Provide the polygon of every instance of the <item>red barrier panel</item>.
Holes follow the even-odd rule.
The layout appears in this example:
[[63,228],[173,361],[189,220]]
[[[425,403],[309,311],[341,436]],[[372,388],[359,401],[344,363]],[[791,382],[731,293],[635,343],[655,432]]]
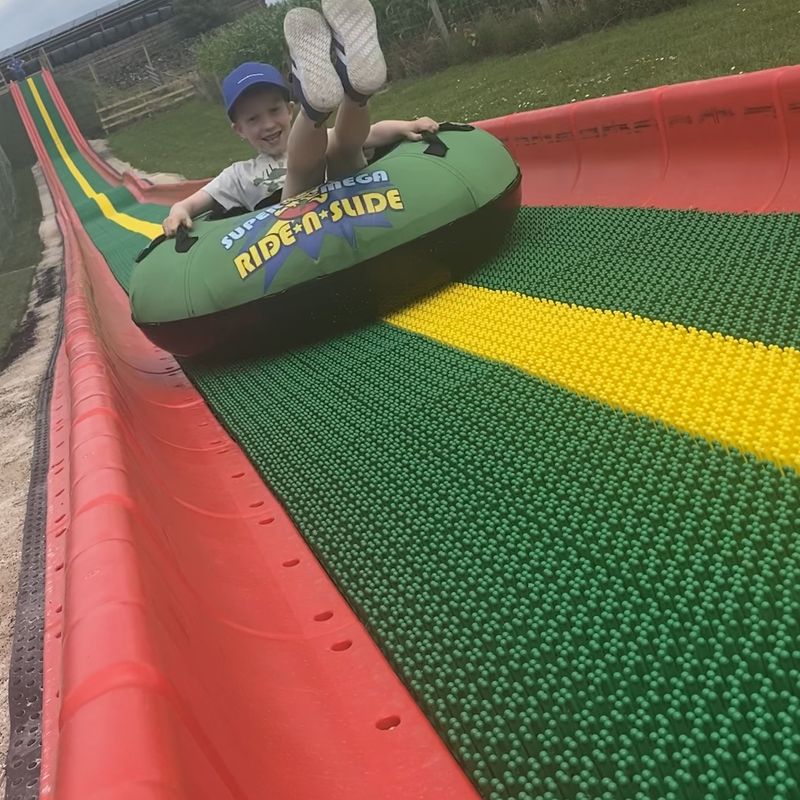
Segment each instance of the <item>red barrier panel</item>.
[[524,113],[478,123],[504,140],[523,169],[523,202],[527,205],[588,205],[667,208],[735,212],[765,212],[796,211],[800,205],[800,69],[796,66],[671,86]]
[[49,70],[43,70],[42,75],[56,106],[76,145],[83,156],[97,173],[108,183],[114,186],[124,185],[139,202],[170,205],[186,197],[207,184],[208,179],[154,185],[127,171],[121,174],[96,153],[86,140],[79,128],[62,96],[55,80]]
[[67,275],[64,344],[59,359],[52,413],[47,560],[44,732],[41,797],[63,800],[213,800],[273,797],[289,799],[477,798],[477,794],[290,521],[235,443],[231,441],[170,355],[153,347],[130,321],[127,299],[82,227],[59,182],[17,87],[11,88],[55,197],[64,238]]

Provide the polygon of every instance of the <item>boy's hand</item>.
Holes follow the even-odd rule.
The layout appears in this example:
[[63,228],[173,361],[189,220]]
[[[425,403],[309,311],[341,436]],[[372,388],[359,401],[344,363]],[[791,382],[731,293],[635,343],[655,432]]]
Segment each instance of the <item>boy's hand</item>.
[[162,224],[164,232],[168,238],[175,236],[177,229],[182,225],[188,229],[192,229],[192,218],[186,209],[178,205],[172,207],[169,214]]
[[423,133],[437,133],[439,128],[438,123],[429,117],[422,117],[416,120],[403,122],[402,134],[405,139],[412,141],[420,141],[423,137]]

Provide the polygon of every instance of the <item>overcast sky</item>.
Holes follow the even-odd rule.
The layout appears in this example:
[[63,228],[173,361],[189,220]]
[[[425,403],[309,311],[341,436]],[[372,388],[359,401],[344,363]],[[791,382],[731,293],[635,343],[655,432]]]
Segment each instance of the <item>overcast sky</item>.
[[75,19],[89,12],[108,4],[111,0],[0,0],[0,52],[10,48],[32,37]]

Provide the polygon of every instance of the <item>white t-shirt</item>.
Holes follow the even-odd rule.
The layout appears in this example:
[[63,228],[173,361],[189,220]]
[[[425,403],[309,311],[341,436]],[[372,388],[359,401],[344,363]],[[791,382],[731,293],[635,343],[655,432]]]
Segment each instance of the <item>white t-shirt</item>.
[[249,210],[255,209],[256,205],[277,191],[283,189],[286,177],[286,156],[277,159],[260,152],[255,158],[233,163],[205,186],[204,190],[226,210],[236,207],[243,207]]

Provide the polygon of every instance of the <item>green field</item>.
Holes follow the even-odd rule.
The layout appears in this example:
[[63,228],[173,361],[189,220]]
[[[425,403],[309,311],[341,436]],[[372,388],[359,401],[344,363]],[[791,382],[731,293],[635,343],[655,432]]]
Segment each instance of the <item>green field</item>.
[[[668,13],[632,22],[543,50],[456,66],[424,79],[399,82],[372,102],[375,119],[404,118],[425,115],[451,120],[474,120],[671,83],[754,70],[796,62],[800,7],[797,0],[762,0],[752,3],[729,0],[708,0]],[[111,146],[117,156],[147,171],[178,172],[192,178],[210,177],[232,161],[251,154],[231,130],[219,104],[197,100],[112,134]]]

